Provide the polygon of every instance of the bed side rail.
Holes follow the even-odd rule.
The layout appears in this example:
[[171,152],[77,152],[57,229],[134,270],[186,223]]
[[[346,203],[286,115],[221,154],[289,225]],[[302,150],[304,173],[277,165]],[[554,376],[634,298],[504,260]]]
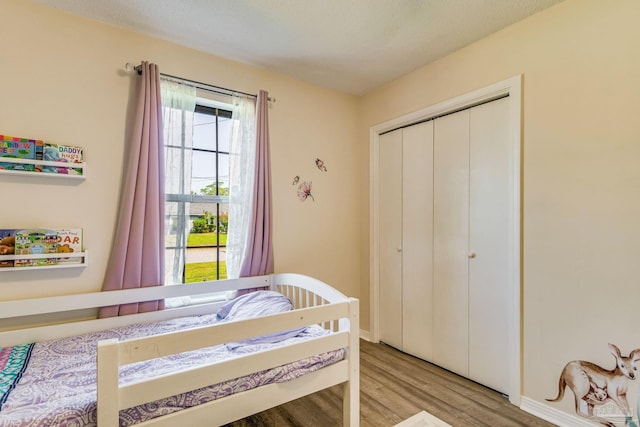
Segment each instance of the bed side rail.
[[202,387],[263,369],[274,367],[312,355],[353,345],[348,331],[339,332],[283,347],[240,357],[233,360],[206,365],[189,371],[156,377],[123,386],[118,385],[119,366],[234,341],[350,316],[352,309],[348,301],[313,307],[257,318],[225,323],[179,332],[123,341],[111,340],[99,342],[97,355],[98,371],[97,383],[98,391],[98,426],[118,426],[118,410]]
[[103,307],[122,304],[149,301],[160,299],[197,295],[234,290],[239,290],[267,286],[272,282],[269,275],[190,284],[186,286],[160,286],[102,292],[98,292],[8,301],[0,301],[0,319],[86,309]]
[[95,311],[88,320],[86,315],[71,321],[62,322],[52,316],[112,305],[178,297],[202,295],[219,292],[249,289],[268,286],[271,282],[270,276],[257,276],[245,278],[189,284],[188,286],[166,286],[80,294],[0,302],[0,324],[7,319],[14,319],[24,326],[20,328],[11,327],[0,333],[0,347],[59,338],[144,322],[155,322],[179,317],[215,313],[225,301],[197,304],[176,308],[168,308],[164,310],[95,320]]
[[122,304],[149,301],[160,299],[199,295],[215,292],[249,289],[272,286],[280,286],[288,284],[294,284],[298,287],[303,287],[329,302],[346,301],[347,297],[319,280],[304,275],[294,274],[275,274],[190,284],[186,286],[165,286],[149,287],[102,292],[95,292],[18,300],[0,301],[0,319],[5,319],[26,316],[46,314],[103,307]]

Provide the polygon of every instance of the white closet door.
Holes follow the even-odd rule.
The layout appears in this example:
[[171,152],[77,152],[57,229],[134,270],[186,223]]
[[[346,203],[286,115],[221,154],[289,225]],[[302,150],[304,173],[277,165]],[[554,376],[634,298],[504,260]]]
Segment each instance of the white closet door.
[[434,252],[433,315],[434,333],[433,362],[441,366],[464,376],[468,376],[468,355],[469,351],[468,328],[468,256],[469,228],[469,110],[459,112],[434,120]]
[[402,183],[402,130],[397,130],[380,136],[379,145],[379,163],[378,167],[379,187],[379,295],[379,328],[380,340],[398,349],[402,349]]
[[433,121],[425,123],[414,125],[403,130],[403,232],[402,236],[403,246],[402,256],[403,306],[403,351],[424,359],[432,359],[432,341],[433,237]]
[[469,260],[469,378],[507,394],[509,389],[509,341],[509,309],[511,305],[509,283],[514,265],[509,243],[513,240],[512,231],[513,191],[511,147],[508,136],[509,98],[499,100],[470,109],[470,164],[470,251],[477,255]]

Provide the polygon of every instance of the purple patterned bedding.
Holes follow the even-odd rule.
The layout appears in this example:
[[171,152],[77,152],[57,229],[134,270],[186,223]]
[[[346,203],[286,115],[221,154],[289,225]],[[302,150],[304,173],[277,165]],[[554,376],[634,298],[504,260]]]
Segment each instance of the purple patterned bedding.
[[[208,325],[222,321],[215,314],[182,318],[156,323],[133,325],[95,333],[15,347],[0,349],[0,427],[27,426],[96,426],[96,421],[96,345],[99,340],[115,338],[126,339],[170,332],[178,330]],[[344,358],[345,350],[338,350],[302,360],[272,369],[136,407],[120,411],[120,426],[126,426],[266,384],[288,381],[319,369]],[[310,337],[325,335],[327,331],[314,325],[297,332],[296,336],[256,343],[249,342],[231,346],[221,345],[124,366],[120,368],[120,384],[200,365],[205,361],[210,362],[224,360],[235,356],[304,340]]]

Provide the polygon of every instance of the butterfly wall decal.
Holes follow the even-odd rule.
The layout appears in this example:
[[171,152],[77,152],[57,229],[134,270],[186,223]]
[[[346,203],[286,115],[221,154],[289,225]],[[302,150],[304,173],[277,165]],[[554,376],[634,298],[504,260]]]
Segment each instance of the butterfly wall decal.
[[317,158],[315,162],[318,169],[324,172],[328,171],[327,170],[326,166],[324,165],[324,161],[320,160],[322,159]]

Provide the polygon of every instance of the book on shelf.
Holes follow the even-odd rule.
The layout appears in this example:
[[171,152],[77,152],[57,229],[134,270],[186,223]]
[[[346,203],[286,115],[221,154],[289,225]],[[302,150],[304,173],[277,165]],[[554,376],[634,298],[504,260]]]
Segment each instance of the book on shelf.
[[[38,140],[0,135],[0,157],[24,159],[35,159],[39,160],[43,159],[44,141]],[[3,162],[0,161],[0,169],[9,170],[36,171],[42,171],[41,166],[34,164],[23,163]]]
[[15,229],[0,229],[0,268],[14,267],[14,260],[2,259],[3,255],[15,255]]
[[[35,228],[31,229],[23,229],[15,231],[15,255],[40,255],[57,254],[58,238],[56,230],[41,228]],[[33,259],[16,259],[14,265],[16,267],[49,266],[57,264],[57,258],[35,258]]]
[[[57,253],[76,253],[83,252],[83,230],[80,228],[72,228],[68,229],[57,229]],[[72,256],[70,257],[58,258],[58,264],[83,264],[83,256]]]
[[[74,163],[83,163],[83,149],[79,147],[58,144],[48,143],[44,143],[43,160],[55,162]],[[48,166],[43,166],[42,171],[48,173],[52,173],[76,175],[83,175],[83,169],[63,166]]]

